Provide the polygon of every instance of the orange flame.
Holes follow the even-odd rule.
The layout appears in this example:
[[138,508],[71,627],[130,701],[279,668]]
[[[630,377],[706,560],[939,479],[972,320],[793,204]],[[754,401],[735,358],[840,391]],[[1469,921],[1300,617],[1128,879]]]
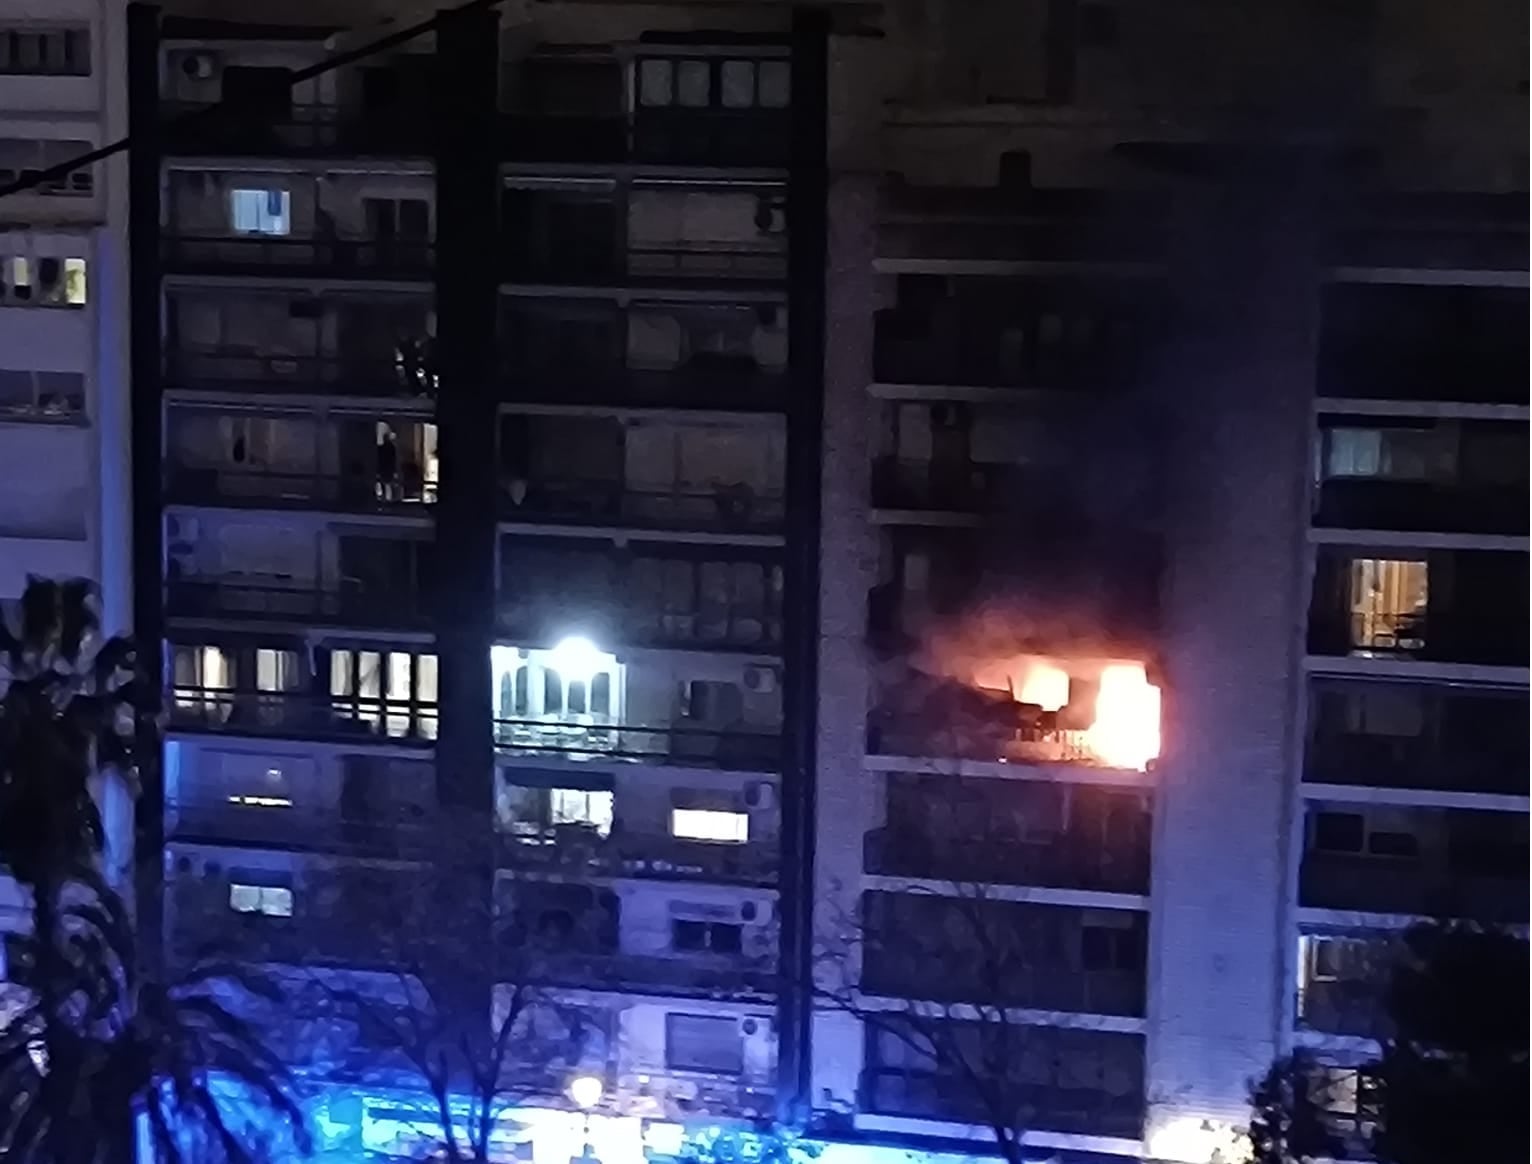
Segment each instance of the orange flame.
[[1086,732],[1087,746],[1102,762],[1114,767],[1142,770],[1160,753],[1160,690],[1148,682],[1145,669],[1141,664],[1111,664],[1102,670],[1093,722]]

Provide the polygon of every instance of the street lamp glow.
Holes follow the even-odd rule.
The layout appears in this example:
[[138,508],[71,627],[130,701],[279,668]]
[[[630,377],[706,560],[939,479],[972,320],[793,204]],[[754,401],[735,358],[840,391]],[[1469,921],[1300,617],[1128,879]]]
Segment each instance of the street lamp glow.
[[567,1083],[566,1092],[573,1103],[581,1109],[588,1112],[600,1102],[604,1092],[604,1083],[599,1077],[589,1074],[583,1074],[574,1077]]
[[601,651],[588,639],[581,636],[570,636],[559,641],[548,654],[550,664],[566,682],[589,682],[595,674],[607,668],[610,657]]

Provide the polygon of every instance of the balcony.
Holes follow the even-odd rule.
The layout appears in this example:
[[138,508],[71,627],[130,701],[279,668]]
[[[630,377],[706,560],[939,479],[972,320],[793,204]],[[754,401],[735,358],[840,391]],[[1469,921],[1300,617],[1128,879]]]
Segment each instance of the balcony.
[[271,393],[399,399],[420,402],[434,402],[437,378],[434,370],[424,361],[408,364],[398,358],[382,357],[264,355],[218,348],[198,349],[181,347],[167,353],[164,372],[166,389],[223,391],[243,395]]
[[778,975],[771,967],[741,958],[732,966],[721,959],[690,959],[684,956],[667,956],[613,952],[527,955],[523,944],[513,941],[507,955],[512,959],[521,958],[527,981],[541,985],[681,997],[748,1000],[767,1000],[775,997]]
[[1308,653],[1321,656],[1345,656],[1523,668],[1528,665],[1526,605],[1490,605],[1475,610],[1462,602],[1459,609],[1392,615],[1319,611],[1310,615]]
[[578,876],[650,878],[755,885],[775,884],[779,860],[775,847],[763,844],[734,845],[681,840],[663,835],[610,835],[603,837],[589,827],[560,825],[532,834],[501,834],[501,867],[518,870],[549,871]]
[[895,710],[876,709],[867,716],[867,754],[928,759],[959,759],[986,762],[1033,764],[1099,764],[1089,745],[1086,731],[1020,721],[1020,711],[986,722],[971,721],[935,726],[915,722]]
[[1006,484],[1009,466],[972,463],[936,464],[926,461],[909,461],[890,456],[879,458],[873,462],[871,485],[873,506],[881,509],[978,514],[993,511],[1007,495]]
[[786,407],[790,379],[785,371],[762,370],[748,359],[698,358],[670,370],[626,368],[618,364],[593,362],[589,358],[561,365],[510,359],[503,365],[502,398],[507,401],[647,408],[759,412],[780,411]]
[[1384,1005],[1385,983],[1336,978],[1332,980],[1311,981],[1300,990],[1297,1007],[1298,1022],[1304,1028],[1333,1035],[1380,1039],[1388,1037],[1393,1030]]
[[745,728],[709,729],[682,727],[587,723],[561,723],[535,719],[497,719],[495,727],[496,749],[506,756],[558,757],[567,760],[658,764],[752,772],[773,772],[780,769],[782,742],[778,731]]
[[1403,482],[1329,479],[1319,487],[1313,523],[1325,528],[1440,532],[1495,535],[1526,536],[1529,529],[1528,510],[1522,499],[1527,487],[1494,486],[1475,487]]
[[173,274],[243,275],[249,277],[282,277],[296,275],[329,279],[356,279],[386,281],[424,281],[431,278],[434,261],[434,246],[430,241],[360,236],[330,238],[251,235],[201,235],[184,232],[172,223],[162,237],[162,258],[166,271]]
[[[1062,1134],[1105,1136],[1136,1140],[1142,1138],[1145,1107],[1141,1077],[1135,1089],[1121,1095],[1085,1086],[1009,1083],[1003,1085],[1007,1102],[1016,1104],[1014,1116],[1026,1128]],[[879,1115],[987,1126],[991,1118],[970,1081],[962,1076],[891,1068],[862,1071],[858,1104],[859,1110]]]
[[1061,836],[1050,842],[1003,842],[996,840],[943,841],[932,838],[914,828],[878,828],[864,834],[864,871],[873,875],[930,879],[963,883],[1030,886],[1140,895],[1149,893],[1150,858],[1147,844],[1135,850],[1092,847],[1073,837]]
[[1496,923],[1525,924],[1529,913],[1525,875],[1525,843],[1523,839],[1522,875],[1518,877],[1477,873],[1442,863],[1427,864],[1419,861],[1365,855],[1309,851],[1304,856],[1300,870],[1299,905],[1308,908],[1417,916],[1460,917]]
[[1146,325],[1130,316],[1118,319],[1086,311],[1072,316],[1058,309],[1007,308],[1000,319],[990,319],[1000,308],[942,303],[937,309],[900,306],[875,313],[874,380],[883,383],[1047,391],[1088,391],[1130,386],[1143,371],[1148,357]]
[[166,803],[166,829],[171,841],[233,845],[395,859],[429,859],[439,838],[422,812],[407,820],[403,813],[395,820],[344,817],[339,813],[299,809],[292,806],[247,805],[234,802],[199,801]]
[[364,743],[415,748],[432,748],[437,735],[437,718],[435,704],[417,704],[363,697],[336,698],[304,692],[275,692],[178,686],[167,695],[168,723],[172,730],[195,732],[219,732],[356,744]]
[[759,494],[746,485],[719,485],[713,488],[676,488],[666,491],[633,489],[618,481],[540,479],[519,483],[526,489],[520,501],[515,500],[516,485],[502,477],[501,519],[511,522],[538,520],[659,530],[687,530],[750,534],[772,534],[782,531],[785,503],[781,493]]
[[644,109],[635,116],[538,112],[522,109],[500,114],[501,156],[505,162],[604,165],[632,164],[732,168],[780,168],[787,164],[790,148],[790,115],[788,110]]
[[172,505],[207,506],[281,510],[285,509],[428,516],[429,511],[421,508],[436,501],[435,483],[414,479],[383,483],[376,474],[359,471],[347,474],[296,473],[192,467],[168,464],[165,500]]
[[1304,780],[1308,783],[1471,792],[1524,796],[1527,792],[1528,750],[1528,708],[1525,692],[1392,685],[1380,690],[1374,685],[1317,683],[1311,695],[1311,731],[1305,754]]
[[360,583],[349,579],[336,588],[313,588],[222,580],[181,579],[166,584],[166,613],[172,619],[224,620],[306,624],[369,629],[429,630],[431,625],[430,613],[418,588],[364,589]]
[[214,102],[166,101],[161,104],[167,153],[227,157],[418,157],[432,154],[430,122],[420,106],[405,105],[381,111],[330,105],[295,104],[278,114],[244,112],[239,106],[223,107]]

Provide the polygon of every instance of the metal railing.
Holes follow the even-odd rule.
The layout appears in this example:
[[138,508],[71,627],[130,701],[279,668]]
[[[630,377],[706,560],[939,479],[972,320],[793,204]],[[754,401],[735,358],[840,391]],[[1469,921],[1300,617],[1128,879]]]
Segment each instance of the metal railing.
[[1007,722],[946,724],[939,727],[925,725],[888,711],[876,710],[867,717],[867,749],[869,754],[935,759],[954,758],[982,761],[1103,765],[1089,746],[1086,731],[1019,726]]
[[1149,893],[1150,855],[1147,848],[1115,850],[1093,847],[1085,841],[1061,834],[1047,843],[1005,842],[995,839],[937,841],[911,828],[877,828],[864,833],[864,870],[870,874],[1007,885],[1025,885],[1131,894]]
[[759,493],[743,485],[657,491],[626,488],[620,481],[607,482],[539,479],[528,482],[524,498],[517,503],[506,479],[502,478],[501,513],[509,521],[524,516],[623,524],[659,529],[686,529],[765,533],[781,530],[785,515],[784,497],[779,493]]
[[434,263],[434,246],[430,241],[378,238],[202,235],[181,231],[172,224],[162,237],[162,259],[168,271],[195,273],[231,272],[258,275],[280,272],[299,272],[344,279],[350,277],[421,280],[429,277]]
[[500,718],[495,723],[496,750],[508,755],[551,755],[570,759],[662,763],[686,766],[769,772],[780,769],[782,740],[778,731],[745,728],[709,729],[661,725],[559,723],[534,719]]
[[1310,852],[1303,856],[1299,880],[1299,902],[1302,907],[1388,914],[1476,918],[1495,923],[1526,924],[1528,916],[1526,877],[1499,877],[1462,872],[1440,863],[1427,865],[1417,860],[1346,854]]
[[729,964],[725,959],[610,952],[575,952],[565,953],[528,951],[524,943],[509,935],[501,935],[500,942],[513,944],[512,956],[518,959],[524,979],[530,983],[594,989],[648,991],[661,994],[689,997],[771,998],[777,990],[778,976],[774,968],[755,960],[740,958]]
[[579,366],[508,361],[502,366],[504,400],[556,403],[588,403],[663,408],[692,408],[721,410],[775,411],[786,406],[789,382],[785,372],[759,369],[749,360],[694,361],[670,370],[625,368],[611,365]]
[[370,111],[333,105],[294,104],[283,114],[244,113],[226,107],[218,118],[199,118],[189,123],[177,120],[203,112],[215,103],[164,100],[161,105],[168,148],[171,152],[245,156],[304,154],[378,156],[413,156],[431,153],[429,125],[417,108],[401,105],[395,109]]
[[410,628],[427,625],[429,617],[420,590],[401,586],[385,590],[363,590],[359,585],[343,583],[337,588],[296,587],[222,579],[218,580],[185,579],[168,581],[166,588],[166,606],[169,617],[285,621],[385,628],[389,627]]
[[433,745],[438,729],[436,705],[360,697],[319,695],[307,692],[266,692],[176,685],[166,695],[167,718],[171,728],[333,740],[341,742],[376,743],[426,747]]
[[[513,598],[501,592],[496,626],[504,636],[530,640],[562,634],[577,612],[596,632],[605,631],[605,639],[631,647],[641,647],[774,653],[781,647],[783,618],[777,609],[703,610],[679,611],[662,609],[621,595],[604,595],[581,603],[542,594]],[[570,579],[571,585],[577,587],[579,579]]]
[[309,849],[380,856],[425,856],[431,853],[434,839],[439,840],[424,810],[408,817],[402,807],[394,820],[347,818],[338,811],[324,812],[277,804],[247,804],[234,801],[199,800],[166,802],[167,831],[174,840],[225,840],[283,849]]
[[386,356],[270,355],[219,349],[182,348],[172,350],[166,354],[164,373],[167,386],[186,389],[232,389],[241,391],[302,393],[426,399],[435,397],[436,375],[429,367],[406,368],[395,358]]
[[166,468],[166,500],[174,504],[227,504],[266,508],[317,508],[332,507],[348,512],[414,512],[436,500],[435,484],[419,480],[418,469],[411,473],[409,465],[402,466],[398,479],[383,482],[375,472],[360,471],[348,474],[297,473],[223,467],[195,467],[172,464]]
[[502,867],[545,870],[551,869],[617,877],[647,877],[769,885],[776,880],[780,858],[772,845],[690,842],[663,835],[628,834],[599,837],[592,829],[561,826],[524,833],[503,830],[499,839]]

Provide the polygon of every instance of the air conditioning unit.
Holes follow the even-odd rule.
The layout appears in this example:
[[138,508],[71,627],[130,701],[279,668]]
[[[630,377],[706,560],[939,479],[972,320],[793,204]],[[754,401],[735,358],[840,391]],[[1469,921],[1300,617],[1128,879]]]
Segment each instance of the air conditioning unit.
[[747,666],[744,671],[743,684],[746,691],[755,694],[769,694],[777,690],[777,677],[775,669],[769,666]]
[[172,515],[167,517],[166,534],[167,543],[193,543],[197,541],[199,532],[198,521],[196,517],[183,515]]
[[754,810],[769,809],[773,807],[776,793],[775,786],[768,782],[757,781],[747,784],[744,791],[744,802],[747,808]]
[[189,79],[197,81],[211,80],[218,76],[221,70],[221,60],[216,54],[204,51],[182,53],[179,60],[179,67],[182,74]]

